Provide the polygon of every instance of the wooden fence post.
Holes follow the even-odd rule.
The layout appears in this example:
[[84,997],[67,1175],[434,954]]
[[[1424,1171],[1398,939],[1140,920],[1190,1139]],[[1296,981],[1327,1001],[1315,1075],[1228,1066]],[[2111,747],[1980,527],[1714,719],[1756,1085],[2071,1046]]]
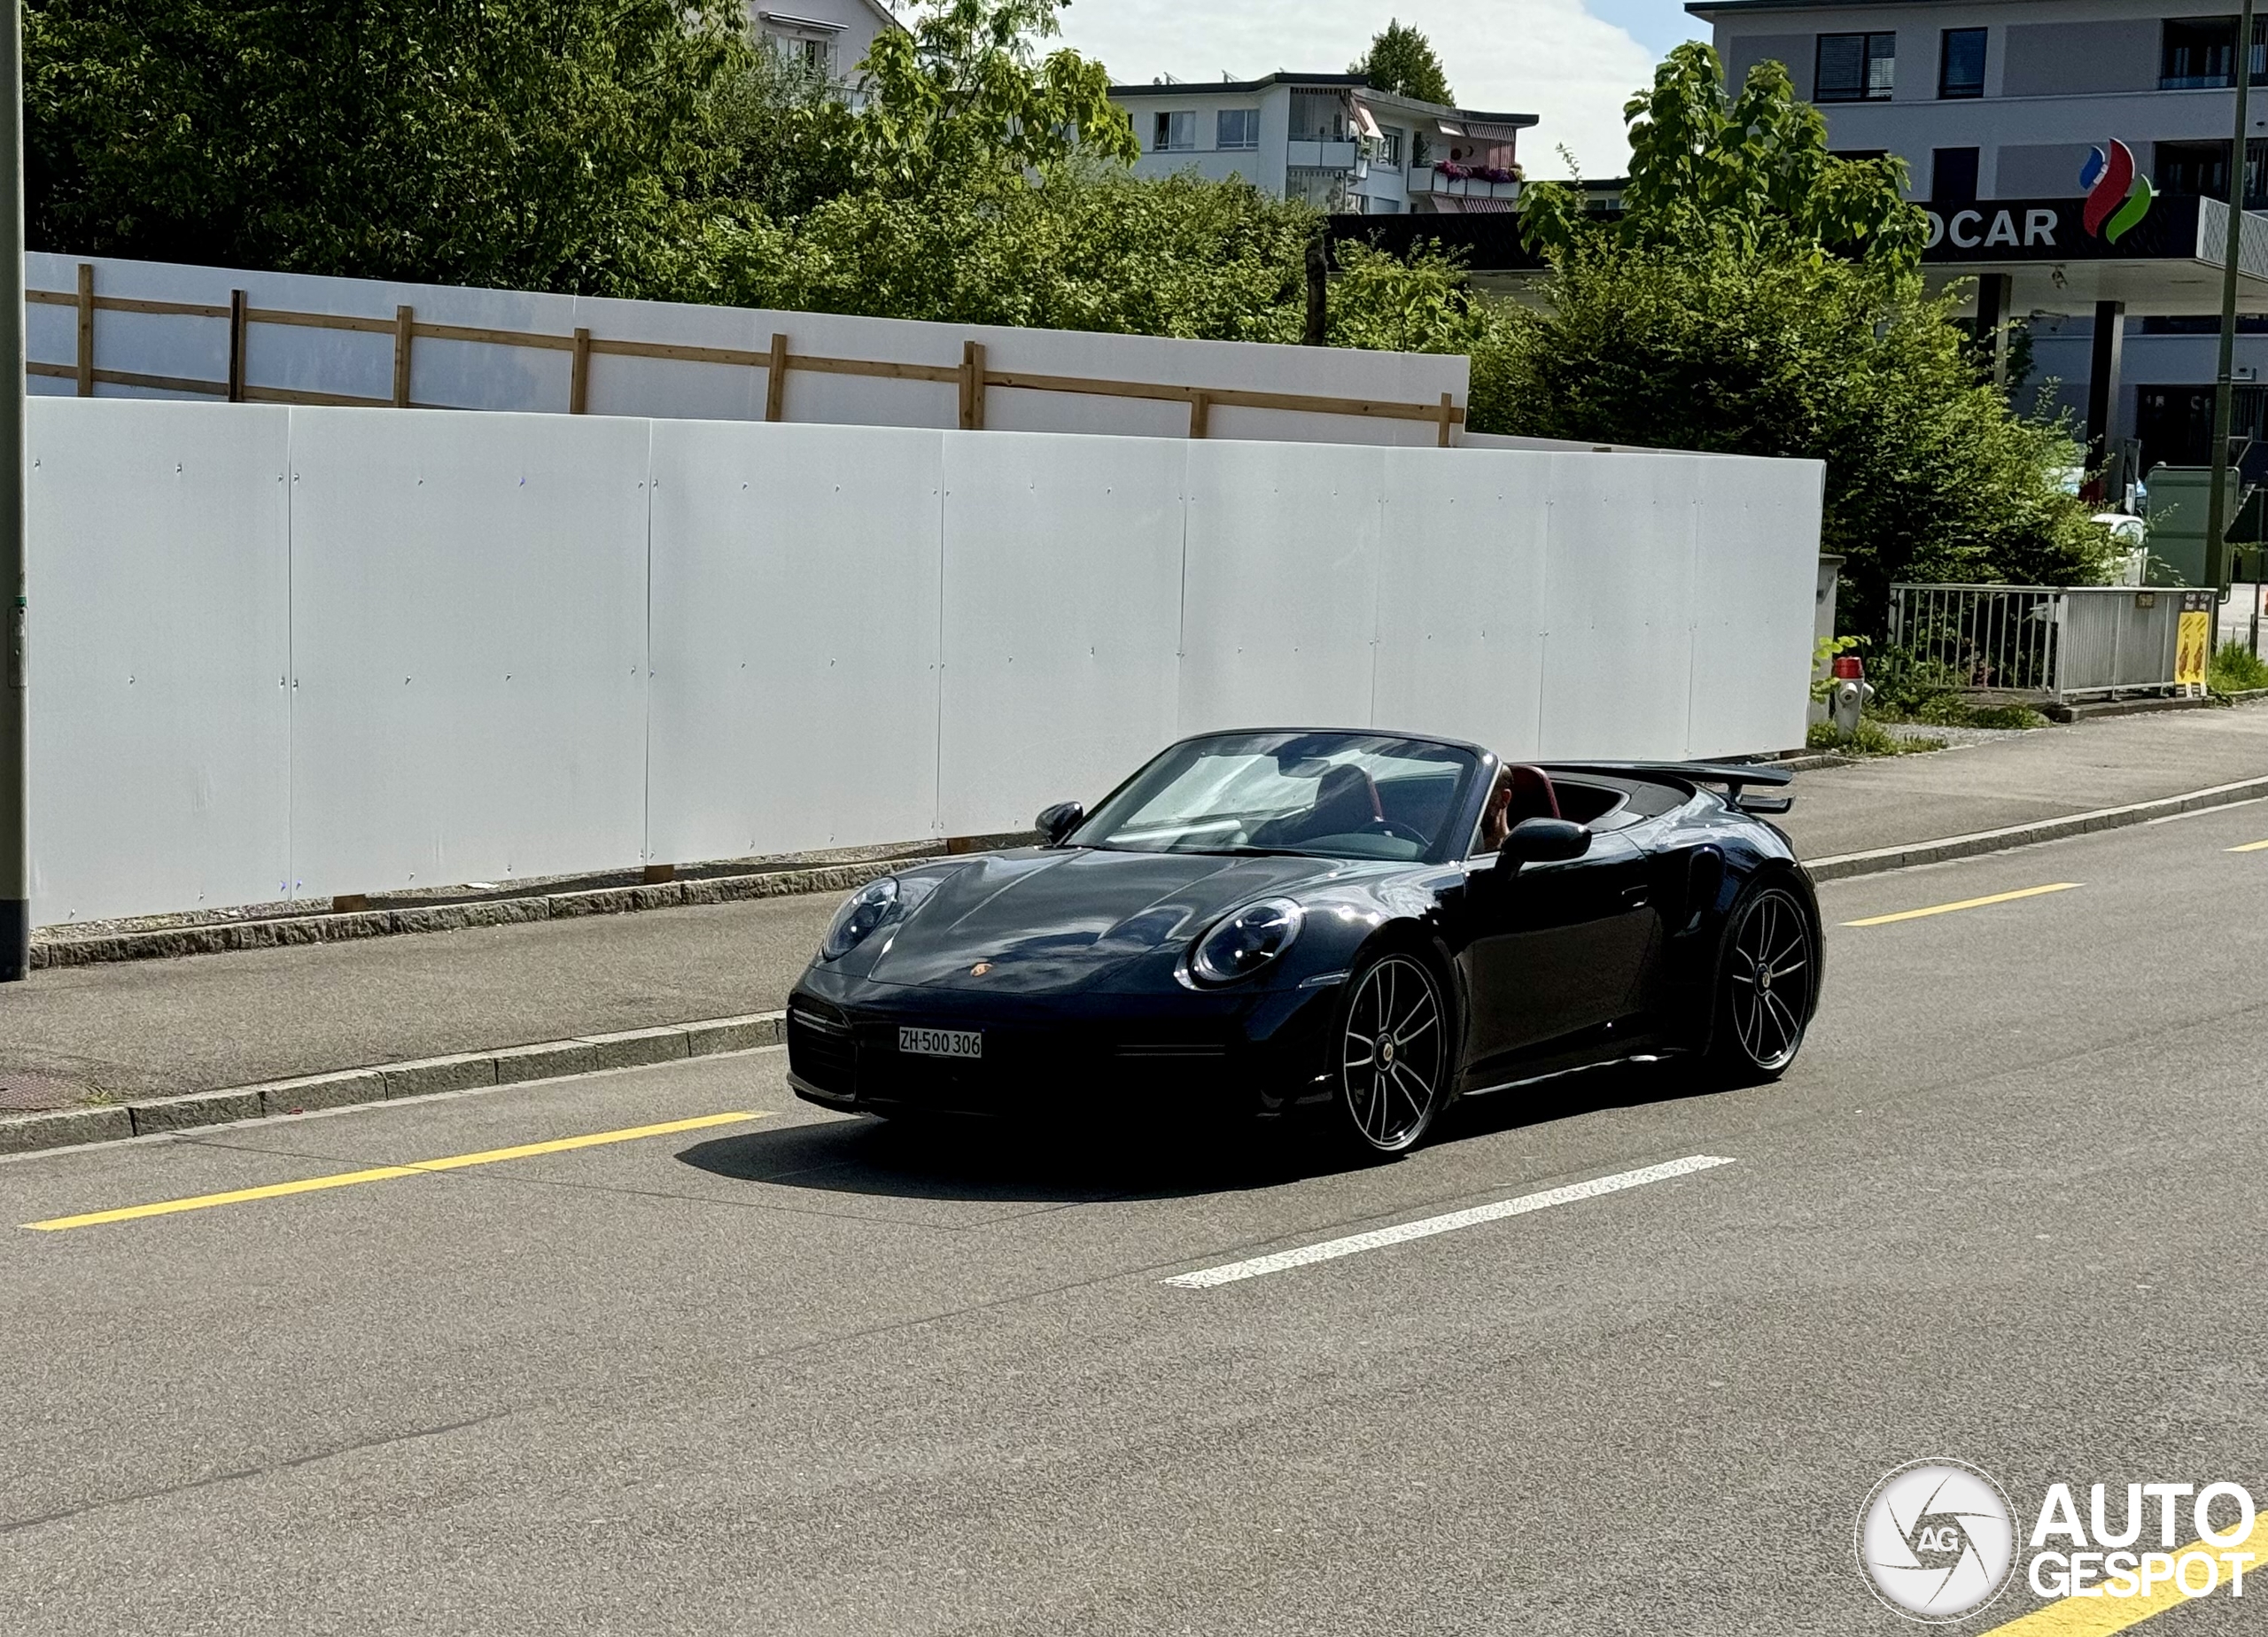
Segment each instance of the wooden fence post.
[[965,342],[960,377],[960,426],[966,430],[983,430],[985,425],[985,398],[986,350],[983,344],[971,340]]
[[1444,392],[1440,395],[1438,446],[1450,447],[1454,407],[1451,393]]
[[76,396],[89,397],[94,396],[94,270],[91,264],[81,263],[77,272]]
[[772,336],[767,373],[765,419],[768,422],[779,422],[784,418],[784,392],[788,365],[788,338],[785,334],[776,332]]
[[396,311],[395,321],[392,401],[395,407],[408,407],[411,401],[412,357],[414,312],[412,306],[399,305]]
[[573,332],[574,345],[571,356],[570,402],[570,414],[581,415],[587,413],[588,378],[591,351],[589,329],[579,327]]
[[1209,394],[1200,392],[1195,394],[1191,401],[1189,436],[1192,438],[1201,439],[1208,437],[1210,400]]
[[248,324],[248,305],[246,294],[242,289],[230,291],[229,315],[229,345],[227,400],[235,404],[245,401],[245,345]]

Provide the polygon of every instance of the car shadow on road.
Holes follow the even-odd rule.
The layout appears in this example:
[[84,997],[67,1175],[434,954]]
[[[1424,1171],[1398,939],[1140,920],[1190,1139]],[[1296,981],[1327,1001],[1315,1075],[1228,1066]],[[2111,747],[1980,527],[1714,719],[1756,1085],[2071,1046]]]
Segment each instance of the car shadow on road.
[[1445,1143],[1471,1140],[1604,1112],[1669,1103],[1705,1103],[1729,1089],[1700,1078],[1689,1062],[1673,1059],[1656,1062],[1618,1062],[1461,1100],[1438,1121],[1432,1140]]
[[1270,1187],[1363,1165],[1308,1133],[1271,1124],[1218,1125],[1202,1132],[1126,1124],[1022,1124],[1002,1121],[882,1121],[860,1119],[748,1132],[694,1144],[677,1155],[681,1162],[715,1175],[769,1185],[915,1199],[1077,1203],[1138,1198],[1174,1198]]
[[[947,1120],[911,1122],[843,1120],[744,1132],[694,1144],[676,1156],[682,1163],[719,1177],[779,1187],[911,1199],[1030,1203],[1088,1203],[1137,1198],[1174,1198],[1263,1189],[1398,1161],[1352,1153],[1320,1111],[1311,1117],[1278,1121],[1117,1121],[1088,1124]],[[1705,1089],[1673,1064],[1614,1066],[1460,1102],[1441,1120],[1430,1142],[1455,1144],[1588,1113],[1700,1096]]]

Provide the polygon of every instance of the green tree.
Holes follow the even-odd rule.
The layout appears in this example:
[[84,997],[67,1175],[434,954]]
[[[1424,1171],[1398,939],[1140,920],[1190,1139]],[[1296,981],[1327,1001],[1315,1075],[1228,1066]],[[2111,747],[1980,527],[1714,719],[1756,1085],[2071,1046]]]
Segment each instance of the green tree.
[[1257,341],[1297,342],[1304,316],[1303,251],[1317,218],[1304,206],[1275,199],[1242,182],[1212,183],[1189,175],[1139,179],[1115,167],[1072,164],[1013,187],[939,187],[916,198],[860,189],[824,202],[796,221],[734,230],[720,252],[719,299],[744,305],[930,320]]
[[[1903,199],[1905,165],[1896,159],[1849,161],[1828,152],[1826,124],[1814,105],[1796,97],[1785,66],[1770,59],[1753,66],[1738,98],[1728,100],[1718,58],[1708,44],[1682,43],[1657,67],[1653,86],[1625,104],[1631,153],[1623,216],[1609,230],[1623,244],[1691,246],[1713,241],[1745,250],[1854,256],[1905,269],[1916,264],[1926,233],[1926,215]],[[1528,187],[1522,203],[1526,232],[1547,250],[1563,250],[1598,225],[1585,217],[1579,190],[1546,182]]]
[[1365,75],[1375,89],[1439,105],[1454,105],[1456,102],[1442,67],[1426,36],[1416,28],[1402,25],[1392,19],[1386,29],[1374,37],[1365,56],[1349,66],[1349,73]]
[[70,251],[355,275],[636,295],[680,283],[688,211],[709,198],[733,153],[713,136],[714,89],[746,57],[738,0],[29,0],[26,14],[26,132],[30,243]]
[[905,28],[879,35],[862,65],[868,100],[851,128],[850,144],[856,172],[863,184],[914,195],[942,186],[980,186],[1060,169],[1076,156],[1129,164],[1140,153],[1129,118],[1108,97],[1109,78],[1102,66],[1065,48],[1039,58],[1037,43],[1057,34],[1064,0],[931,0]]
[[2107,559],[2107,538],[2056,479],[2078,458],[2064,422],[2021,416],[1978,374],[1953,314],[1959,291],[1929,294],[1917,271],[1922,214],[1900,200],[1896,166],[1832,159],[1816,112],[1796,100],[1779,64],[1759,65],[1738,99],[1728,105],[1708,47],[1682,45],[1658,69],[1653,89],[1627,105],[1634,151],[1627,215],[1612,225],[1581,218],[1563,188],[1531,187],[1524,224],[1551,262],[1535,310],[1503,309],[1473,339],[1472,423],[1479,430],[1822,461],[1827,469],[1822,547],[1847,556],[1842,620],[1852,631],[1879,631],[1893,578],[2070,583],[2097,577]]
[[711,183],[715,195],[749,205],[773,220],[792,219],[855,185],[850,140],[852,116],[825,74],[799,57],[788,55],[766,42],[741,60],[711,88],[710,97],[715,136],[726,155]]

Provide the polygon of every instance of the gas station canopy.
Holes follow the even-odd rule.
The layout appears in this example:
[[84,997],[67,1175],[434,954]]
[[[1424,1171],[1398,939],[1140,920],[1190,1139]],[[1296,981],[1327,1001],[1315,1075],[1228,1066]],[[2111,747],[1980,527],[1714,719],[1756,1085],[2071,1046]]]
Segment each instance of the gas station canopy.
[[[2086,229],[2082,214],[2085,201],[2078,198],[2000,199],[1962,204],[1925,204],[1930,232],[1922,262],[1932,287],[1955,280],[2001,274],[2010,280],[2001,312],[2091,314],[2099,302],[2120,302],[2133,317],[2207,314],[2220,311],[2222,266],[2227,228],[2226,206],[2217,200],[2192,196],[2155,198],[2148,213],[2114,242]],[[2247,212],[2243,224],[2236,297],[2241,313],[2268,314],[2268,217]]]

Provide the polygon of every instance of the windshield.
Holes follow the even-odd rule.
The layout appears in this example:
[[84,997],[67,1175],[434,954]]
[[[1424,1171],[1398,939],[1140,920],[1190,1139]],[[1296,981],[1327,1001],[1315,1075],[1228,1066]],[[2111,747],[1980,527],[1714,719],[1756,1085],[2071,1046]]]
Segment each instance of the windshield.
[[1269,733],[1223,734],[1183,742],[1167,751],[1110,798],[1068,839],[1071,845],[1156,852],[1286,853],[1363,859],[1416,860],[1437,853],[1477,764],[1470,751],[1430,741],[1353,733]]

